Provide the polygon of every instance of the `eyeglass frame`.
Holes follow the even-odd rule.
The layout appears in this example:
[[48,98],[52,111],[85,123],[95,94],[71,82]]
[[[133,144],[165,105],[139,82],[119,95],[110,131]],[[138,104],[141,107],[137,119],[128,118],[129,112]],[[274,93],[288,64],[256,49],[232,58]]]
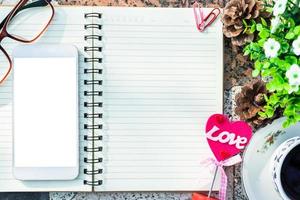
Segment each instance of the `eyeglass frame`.
[[[26,43],[31,43],[38,39],[46,30],[50,24],[54,16],[55,10],[54,12],[54,7],[51,3],[51,0],[41,0],[25,5],[30,0],[20,0],[17,4],[12,10],[3,20],[0,24],[0,51],[2,51],[9,63],[8,69],[7,70],[4,74],[4,75],[0,80],[0,85],[6,80],[9,75],[11,71],[13,66],[12,61],[10,57],[4,48],[2,47],[1,42],[3,39],[7,37],[16,41]],[[14,16],[15,16],[21,11],[29,8],[40,7],[48,6],[49,5],[52,11],[52,13],[49,21],[39,34],[37,36],[30,40],[23,39],[8,33],[7,28],[8,23],[12,20]]]

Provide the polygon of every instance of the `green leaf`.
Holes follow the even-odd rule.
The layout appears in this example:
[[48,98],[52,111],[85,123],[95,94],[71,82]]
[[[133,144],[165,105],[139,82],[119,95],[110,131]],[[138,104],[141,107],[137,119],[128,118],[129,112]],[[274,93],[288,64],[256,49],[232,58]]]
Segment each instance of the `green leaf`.
[[265,112],[268,118],[272,118],[274,115],[274,110],[272,109],[267,109]]
[[279,58],[275,57],[276,58],[271,58],[270,61],[271,63],[275,64],[279,61],[277,60],[281,60]]
[[269,99],[267,95],[265,94],[263,95],[266,102],[268,102],[268,98]]
[[259,116],[263,118],[267,118],[267,114],[263,112],[258,112]]
[[262,39],[261,39],[257,42],[260,47],[263,47],[266,40],[266,38]]
[[256,29],[257,31],[261,31],[263,28],[262,24],[258,23],[257,25],[256,23]]
[[270,66],[270,64],[267,60],[263,65],[262,69],[263,68],[264,69],[268,69]]
[[264,77],[269,77],[271,73],[270,74],[270,70],[264,70],[264,68],[261,72],[261,76]]
[[294,39],[295,35],[294,32],[288,32],[285,37],[286,39],[290,40]]
[[273,92],[277,89],[276,84],[274,81],[271,81],[267,83],[266,86],[267,90],[270,90],[268,91]]
[[246,56],[250,54],[250,50],[245,50],[244,53],[245,57]]
[[294,32],[295,35],[298,36],[300,35],[300,25],[299,25],[295,27],[293,32]]
[[299,100],[297,100],[299,101],[294,104],[295,106],[296,111],[297,109],[297,115],[299,115],[300,113],[299,114],[300,110],[300,104]]
[[290,85],[288,83],[284,83],[283,86],[284,90],[288,92],[290,88]]
[[286,116],[293,116],[296,114],[295,107],[293,105],[289,105],[284,109],[284,113],[282,113]]
[[283,53],[287,53],[289,50],[290,46],[287,42],[283,42],[281,45],[282,54]]
[[255,68],[256,69],[261,70],[261,69],[263,65],[260,61],[257,60],[257,62],[256,60],[254,64]]
[[256,24],[252,24],[251,29],[250,27],[250,32],[251,34],[255,32],[256,30]]
[[259,33],[259,37],[263,39],[267,38],[268,36],[269,38],[269,33],[267,29],[262,29]]
[[275,93],[271,95],[268,102],[269,103],[273,105],[277,104],[279,102],[279,98],[276,93]]
[[296,58],[298,57],[292,56],[286,56],[285,59],[286,62],[292,65],[293,64],[297,64],[298,59]]
[[294,28],[295,26],[295,22],[292,18],[288,18],[288,23],[290,28]]
[[[290,64],[285,60],[279,60],[276,64],[276,65],[278,68],[279,69],[286,71],[288,69],[289,69],[291,64]],[[279,75],[278,72],[277,75]]]
[[265,113],[269,119],[270,118],[273,117],[275,110],[274,108],[268,105],[264,107],[265,111]]
[[282,108],[286,107],[286,105],[287,105],[289,100],[288,97],[289,96],[286,96],[281,100],[280,105]]
[[263,26],[267,26],[267,22],[265,21],[266,20],[261,17],[260,20],[261,18],[261,22]]
[[252,76],[255,77],[256,77],[260,74],[260,70],[256,69],[255,68],[252,72]]
[[282,123],[283,128],[287,128],[291,125],[291,121],[288,119],[286,119],[283,123],[283,125]]
[[250,47],[252,50],[257,52],[261,50],[261,48],[258,44],[253,42],[253,43],[250,44]]
[[267,12],[272,13],[273,11],[273,7],[267,7],[266,10]]
[[295,117],[296,120],[299,121],[300,121],[300,114],[297,114]]
[[293,117],[288,117],[284,123],[283,122],[283,127],[286,128],[287,128],[296,123],[298,121]]
[[248,25],[245,19],[242,20],[244,27],[248,27]]

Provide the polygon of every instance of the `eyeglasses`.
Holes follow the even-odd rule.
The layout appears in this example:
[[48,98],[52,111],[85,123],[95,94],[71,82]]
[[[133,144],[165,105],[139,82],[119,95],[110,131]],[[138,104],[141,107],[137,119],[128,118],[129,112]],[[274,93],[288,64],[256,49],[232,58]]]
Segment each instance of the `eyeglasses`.
[[14,8],[8,14],[3,20],[0,24],[0,85],[6,80],[10,73],[12,69],[12,61],[9,55],[2,45],[1,46],[1,41],[6,38],[9,38],[16,41],[24,43],[31,43],[37,40],[45,31],[51,22],[54,16],[54,8],[50,0],[40,0],[30,3],[27,2],[30,0],[20,0]]

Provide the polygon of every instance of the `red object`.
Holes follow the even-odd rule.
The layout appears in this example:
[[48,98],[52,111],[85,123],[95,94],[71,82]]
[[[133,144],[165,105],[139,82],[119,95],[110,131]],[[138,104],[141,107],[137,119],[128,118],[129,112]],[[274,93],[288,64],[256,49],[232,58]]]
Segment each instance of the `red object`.
[[[27,39],[8,33],[7,28],[8,26],[11,22],[14,16],[25,7],[29,0],[20,0],[17,4],[6,17],[3,25],[0,30],[0,42],[6,37],[15,40],[19,42],[27,43],[31,43],[37,40],[46,30],[50,24],[54,16],[55,11],[53,5],[52,5],[50,0],[44,0],[47,5],[51,7],[52,13],[47,24],[45,24],[44,28],[33,38]],[[10,57],[4,48],[0,45],[0,49],[9,63],[8,66],[0,66],[2,67],[7,67],[3,69],[6,71],[3,71],[3,77],[1,73],[0,76],[0,85],[6,80],[10,73],[13,65]]]
[[216,118],[217,123],[220,124],[225,123],[223,122],[227,119],[222,115],[217,115]]
[[[196,22],[196,26],[199,31],[202,32],[210,25],[214,22],[221,12],[219,8],[216,8],[212,9],[210,13],[205,17],[204,16],[204,12],[202,8],[200,8],[200,6],[196,1],[193,5],[194,15]],[[197,10],[198,7],[198,12]]]
[[220,155],[222,160],[226,160],[227,158],[231,157],[230,153],[228,153],[228,152],[223,150],[223,151],[220,152]]
[[215,157],[218,161],[222,161],[234,156],[240,153],[246,146],[249,142],[252,136],[252,129],[247,123],[242,121],[238,121],[230,122],[228,118],[224,115],[220,114],[215,114],[210,116],[206,124],[206,137],[209,145]]
[[192,200],[218,200],[218,199],[210,197],[208,197],[208,196],[203,194],[193,193],[192,196]]

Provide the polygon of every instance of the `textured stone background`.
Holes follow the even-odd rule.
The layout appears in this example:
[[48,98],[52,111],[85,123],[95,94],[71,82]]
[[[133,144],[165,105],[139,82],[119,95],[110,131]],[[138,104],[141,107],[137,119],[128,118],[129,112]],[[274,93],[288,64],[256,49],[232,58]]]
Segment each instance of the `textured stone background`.
[[[78,200],[154,200],[187,200],[191,199],[191,193],[186,192],[182,193],[158,192],[160,193],[150,192],[145,193],[129,192],[123,192],[121,193],[0,193],[0,200]],[[246,63],[241,54],[238,54],[238,49],[232,48],[229,40],[225,39],[224,56],[224,97],[225,101],[224,106],[224,111],[230,118],[234,119],[237,117],[233,115],[234,101],[234,97],[235,95],[242,85],[249,81],[249,74],[251,74],[251,70],[249,67],[249,63]],[[67,5],[90,5],[113,6],[153,7],[190,7],[194,0],[54,0],[55,3]],[[227,199],[238,200],[246,200],[245,192],[242,187],[240,172],[240,166],[236,166],[225,169],[229,179]],[[227,0],[200,0],[200,5],[208,7],[224,7]],[[18,0],[0,0],[0,4],[14,4]]]

